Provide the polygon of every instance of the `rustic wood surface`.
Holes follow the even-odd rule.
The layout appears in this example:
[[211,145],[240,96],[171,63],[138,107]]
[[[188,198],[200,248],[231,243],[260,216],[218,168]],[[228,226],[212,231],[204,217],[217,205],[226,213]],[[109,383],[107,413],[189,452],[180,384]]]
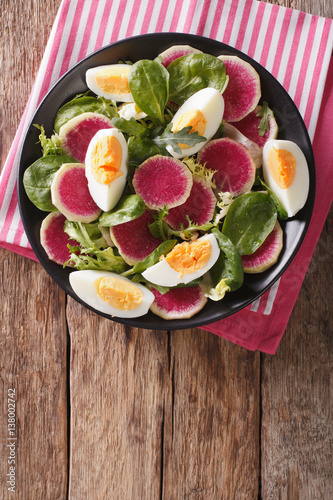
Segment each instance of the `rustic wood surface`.
[[[14,497],[7,489],[7,390],[14,388],[17,396],[16,497],[20,499],[167,499],[255,499],[308,500],[333,498],[332,467],[332,434],[330,381],[332,362],[332,213],[326,222],[284,336],[275,356],[249,352],[203,330],[152,332],[122,326],[99,317],[65,296],[39,264],[0,248],[0,316],[1,424],[0,497],[5,499]],[[0,0],[0,166],[4,163],[39,66],[60,0]],[[333,18],[333,2],[329,0],[278,0],[270,2]]]

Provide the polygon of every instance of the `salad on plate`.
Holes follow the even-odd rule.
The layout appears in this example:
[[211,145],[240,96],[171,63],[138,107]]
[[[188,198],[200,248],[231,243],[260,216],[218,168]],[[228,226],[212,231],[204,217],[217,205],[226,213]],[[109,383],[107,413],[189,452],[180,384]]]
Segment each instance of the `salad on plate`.
[[141,59],[134,63],[127,61],[89,68],[85,75],[87,91],[61,106],[55,117],[53,135],[47,138],[42,124],[38,124],[42,156],[24,171],[23,184],[28,198],[39,210],[47,212],[40,229],[40,242],[49,259],[71,269],[68,282],[79,299],[99,312],[118,318],[136,318],[151,312],[165,319],[187,319],[198,313],[209,300],[218,301],[242,287],[245,273],[263,273],[277,262],[283,246],[283,231],[279,222],[295,215],[306,203],[309,190],[309,174],[305,155],[295,142],[278,139],[278,126],[268,102],[262,100],[259,74],[250,64],[237,56],[213,56],[187,45],[174,45],[153,59]]

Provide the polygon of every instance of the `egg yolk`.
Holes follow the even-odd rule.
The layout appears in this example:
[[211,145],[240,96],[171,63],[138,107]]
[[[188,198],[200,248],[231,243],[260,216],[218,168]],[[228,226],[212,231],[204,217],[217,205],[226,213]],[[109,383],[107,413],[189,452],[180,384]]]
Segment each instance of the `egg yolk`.
[[268,154],[268,166],[272,176],[277,185],[282,189],[287,189],[292,183],[294,179],[296,172],[296,161],[293,155],[289,151],[272,147]]
[[97,85],[101,90],[110,94],[120,94],[118,95],[130,94],[130,90],[128,80],[128,74],[130,68],[110,68],[101,70],[95,74],[95,80]]
[[207,264],[210,258],[212,251],[211,244],[209,240],[184,242],[177,245],[167,254],[166,259],[171,268],[178,272],[181,276],[185,274],[191,274],[197,271]]
[[123,174],[120,170],[122,161],[122,151],[120,142],[115,136],[104,136],[97,141],[91,152],[91,172],[97,182],[108,185]]
[[[172,132],[176,132],[186,127],[191,126],[190,134],[191,133],[196,131],[199,135],[204,136],[205,131],[207,122],[206,122],[204,114],[200,110],[196,109],[192,109],[184,112],[173,123]],[[179,144],[179,147],[183,149],[191,146],[184,144]]]
[[115,277],[103,277],[95,281],[95,285],[97,293],[101,299],[109,304],[113,307],[120,310],[132,310],[137,308],[141,303],[143,299],[143,294],[142,290],[133,284]]

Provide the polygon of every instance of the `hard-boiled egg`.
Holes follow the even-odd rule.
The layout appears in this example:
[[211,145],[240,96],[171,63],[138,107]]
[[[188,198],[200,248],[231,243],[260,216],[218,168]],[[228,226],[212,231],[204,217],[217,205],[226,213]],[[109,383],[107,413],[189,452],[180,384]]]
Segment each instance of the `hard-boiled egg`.
[[110,100],[113,100],[121,102],[133,102],[133,98],[130,91],[128,80],[128,74],[131,68],[131,66],[127,64],[114,64],[112,65],[108,65],[100,66],[88,69],[86,73],[86,82],[89,89],[96,94]]
[[147,313],[154,299],[154,295],[146,288],[143,285],[135,283],[126,278],[110,272],[93,270],[80,270],[72,272],[69,276],[70,285],[78,297],[84,302],[93,308],[103,313],[122,318],[132,318],[141,316]]
[[129,121],[132,117],[136,120],[140,120],[148,115],[145,112],[141,111],[139,107],[133,102],[129,103],[127,103],[120,106],[118,110],[119,116]]
[[309,190],[309,172],[307,162],[303,152],[297,144],[291,141],[285,140],[268,140],[264,146],[263,151],[263,174],[265,182],[275,195],[290,217],[294,216],[304,205],[307,199]]
[[213,137],[222,121],[224,110],[224,100],[222,94],[217,90],[213,88],[204,88],[194,94],[184,102],[175,114],[172,120],[172,131],[176,132],[186,127],[191,126],[191,132],[196,132],[200,135],[206,138],[206,141],[199,142],[193,146],[188,146],[185,144],[178,144],[181,149],[181,154],[175,152],[171,146],[167,146],[167,149],[171,155],[177,158],[183,158],[194,154],[200,149]]
[[143,277],[148,281],[156,285],[172,287],[182,283],[186,284],[204,275],[214,264],[220,255],[220,250],[214,234],[208,234],[193,241],[185,241],[177,245],[167,254],[165,258],[156,264],[150,267],[142,273]]
[[128,149],[126,141],[122,133],[116,128],[99,130],[90,141],[85,158],[86,176],[88,180],[88,187],[91,195],[98,207],[105,211],[109,211],[115,206],[122,194],[125,186],[128,169]]

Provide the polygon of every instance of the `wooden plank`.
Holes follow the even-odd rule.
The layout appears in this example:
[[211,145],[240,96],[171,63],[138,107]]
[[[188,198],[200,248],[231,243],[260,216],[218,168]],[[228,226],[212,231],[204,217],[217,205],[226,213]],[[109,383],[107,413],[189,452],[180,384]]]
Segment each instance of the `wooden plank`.
[[[55,285],[40,265],[1,249],[0,254],[0,286],[2,291],[0,315],[1,414],[1,430],[0,495],[2,499],[12,498],[13,493],[8,490],[7,477],[10,465],[15,467],[15,487],[16,497],[20,499],[65,498],[67,486],[67,409],[66,386],[66,344],[65,299],[64,293]],[[7,427],[8,408],[12,409],[15,404],[15,415],[10,414],[10,422],[16,425]],[[8,406],[8,397],[11,393],[10,389],[15,390],[15,402]],[[6,446],[14,442],[12,449]],[[7,463],[12,457],[15,462]],[[10,434],[13,429],[14,435]]]
[[166,405],[164,443],[163,499],[187,498],[228,500],[234,498],[254,499],[258,497],[259,467],[260,390],[260,353],[250,352],[210,333],[195,329],[193,330],[177,331],[170,333],[170,375],[172,383],[171,401]]
[[333,337],[332,333],[333,317],[332,301],[333,289],[333,273],[332,244],[333,214],[331,213],[325,224],[325,227],[315,251],[289,323],[287,330],[275,356],[263,355],[262,374],[262,405],[262,498],[286,500],[292,499],[311,500],[333,498],[333,483],[332,474],[333,452],[332,397],[331,392]]
[[[0,249],[0,284],[1,290],[0,313],[1,424],[0,498],[5,499],[14,497],[21,499],[65,498],[67,487],[67,427],[65,295],[52,281],[39,264]],[[0,12],[0,43],[1,61],[0,84],[0,164],[3,165],[28,98],[60,0],[50,1],[46,10],[42,1],[24,0],[15,2],[2,2]],[[10,412],[10,424],[15,423],[15,427],[8,427],[8,409],[13,410],[13,406],[8,406],[8,396],[14,393],[9,389],[15,389],[15,403],[15,416]],[[8,491],[10,466],[15,466],[15,493]],[[8,459],[15,461],[8,464]]]
[[166,333],[129,328],[97,316],[69,298],[67,316],[71,344],[70,377],[71,424],[70,477],[69,497],[73,499],[85,498],[94,499],[110,498],[115,499],[158,499],[160,494],[161,470],[162,461],[161,440],[163,429],[165,401],[169,391],[168,337]]

